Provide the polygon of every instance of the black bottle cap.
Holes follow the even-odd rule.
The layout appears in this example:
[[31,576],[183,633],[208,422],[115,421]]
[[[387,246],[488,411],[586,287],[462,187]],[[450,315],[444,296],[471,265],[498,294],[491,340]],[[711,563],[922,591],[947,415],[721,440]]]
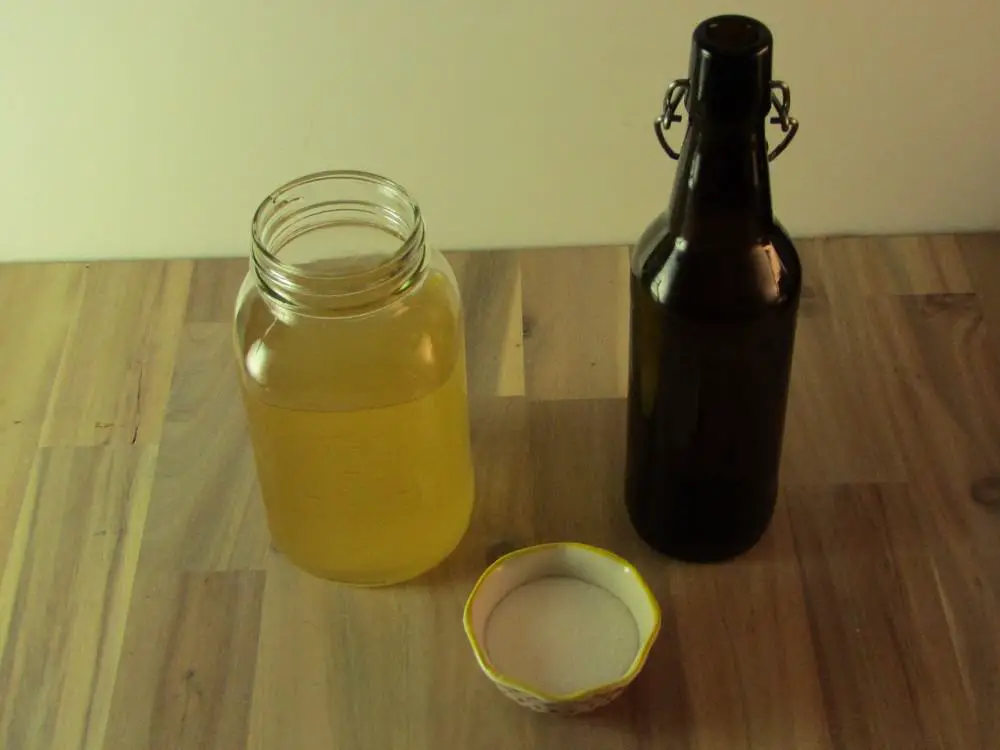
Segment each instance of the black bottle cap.
[[692,119],[707,124],[740,124],[763,119],[769,110],[773,39],[770,30],[761,22],[749,17],[737,15],[722,15],[705,20],[696,27],[693,36],[689,75],[690,87],[687,97],[687,108]]

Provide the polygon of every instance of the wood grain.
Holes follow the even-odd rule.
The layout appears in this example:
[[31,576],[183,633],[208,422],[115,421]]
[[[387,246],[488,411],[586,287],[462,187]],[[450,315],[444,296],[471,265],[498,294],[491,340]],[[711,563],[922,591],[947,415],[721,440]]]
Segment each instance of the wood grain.
[[38,442],[19,436],[8,436],[0,440],[0,579],[2,579],[24,497],[30,478]]
[[48,409],[54,378],[64,351],[67,336],[76,319],[87,269],[83,264],[26,264],[4,267],[0,276],[0,297],[13,314],[12,325],[6,325],[0,338],[0,349],[9,362],[17,361],[17,366],[0,367],[0,441],[16,435],[36,442]]
[[820,285],[831,299],[844,301],[872,295],[959,293],[973,291],[963,260],[959,238],[952,235],[937,236],[849,237],[818,238],[802,245],[807,275],[811,283]]
[[693,748],[834,748],[823,700],[822,682],[805,607],[806,598],[785,503],[781,504],[769,532],[751,552],[728,566],[683,566],[670,572],[666,598],[672,603],[677,624],[683,672],[695,732]]
[[198,260],[193,262],[189,292],[184,318],[186,323],[216,323],[231,324],[234,313],[237,294],[249,270],[249,261],[245,259]]
[[146,520],[155,447],[131,446],[107,447],[45,448],[37,455],[37,478],[28,487],[16,525],[10,557],[0,584],[0,655],[0,739],[3,747],[22,748],[67,747],[100,747],[115,682],[141,539]]
[[973,294],[937,294],[914,297],[883,297],[870,300],[868,307],[873,320],[866,332],[872,339],[871,379],[880,381],[882,396],[887,402],[886,416],[894,425],[911,478],[945,480],[968,491],[972,481],[1000,474],[1000,424],[995,417],[1000,413],[1000,365],[994,350],[988,346],[982,313]]
[[[0,577],[4,571],[49,403],[53,379],[57,371],[67,337],[80,302],[86,268],[81,264],[21,264],[4,268],[0,276],[0,296],[11,311],[17,311],[17,325],[6,326],[0,338],[0,355],[6,363],[17,363],[0,368]],[[31,314],[36,310],[43,310],[45,314]]]
[[[451,558],[411,584],[373,591],[336,586],[301,574],[270,547],[237,385],[230,326],[234,298],[248,268],[245,260],[0,266],[0,294],[22,313],[0,336],[0,357],[18,366],[0,369],[0,747],[27,750],[407,748],[641,748],[994,749],[1000,728],[1000,326],[1000,235],[818,238],[800,243],[806,279],[796,347],[778,512],[758,547],[726,565],[696,566],[668,562],[645,547],[631,530],[622,503],[628,332],[628,262],[625,248],[577,248],[450,254],[464,299],[477,506],[469,531]],[[504,698],[479,672],[461,632],[463,600],[484,566],[509,549],[556,538],[588,541],[622,553],[644,574],[664,609],[663,630],[644,672],[620,700],[592,715],[569,720],[531,714]]]
[[628,296],[628,256],[625,248],[556,248],[526,252],[521,255],[525,372],[525,392],[534,400],[554,400],[578,398],[610,398],[624,396],[627,390]]
[[164,263],[120,263],[92,264],[85,272],[83,295],[57,371],[42,436],[43,445],[99,445],[109,443],[152,443],[158,440],[163,417],[190,275],[190,262]]
[[524,395],[524,367],[522,347],[522,307],[520,266],[517,253],[498,251],[486,255],[471,253],[449,253],[448,258],[455,272],[462,297],[467,342],[466,349],[468,386],[470,397]]
[[1000,351],[1000,253],[997,252],[995,236],[990,234],[972,234],[960,236],[957,240],[960,248],[962,259],[970,277],[972,289],[976,294],[987,323],[987,332],[991,337],[992,348]]
[[[949,651],[950,637],[941,642],[933,637],[947,632],[947,615],[937,589],[933,566],[935,542],[916,522],[918,508],[907,485],[843,486],[799,496],[792,506],[793,527],[799,552],[805,585],[813,594],[806,602],[821,672],[826,675],[824,694],[837,747],[977,748],[975,702],[969,703],[962,677],[962,666]],[[942,690],[947,685],[956,691],[949,695]]]
[[532,446],[527,437],[529,433],[529,414],[527,401],[522,396],[494,399],[475,399],[470,405],[470,415],[476,487],[476,509],[465,539],[455,554],[461,556],[468,548],[473,575],[502,554],[537,542],[534,510],[537,505],[532,470]]
[[[531,403],[528,439],[531,451],[535,501],[533,505],[534,524],[541,541],[573,540],[610,548],[629,559],[640,553],[641,545],[630,533],[624,505],[624,447],[625,407],[623,399],[587,399],[578,401],[540,401]],[[575,435],[573,440],[565,440],[569,434]],[[579,512],[566,512],[576,507]]]
[[255,478],[252,449],[247,434],[230,326],[219,323],[190,323],[183,327],[171,392],[164,420],[160,459],[157,464],[149,521],[141,563],[143,569],[193,571],[262,569],[269,540],[264,513]]
[[262,571],[141,576],[134,591],[104,746],[107,750],[197,748],[221,750],[246,746],[252,688],[254,681],[264,579]]

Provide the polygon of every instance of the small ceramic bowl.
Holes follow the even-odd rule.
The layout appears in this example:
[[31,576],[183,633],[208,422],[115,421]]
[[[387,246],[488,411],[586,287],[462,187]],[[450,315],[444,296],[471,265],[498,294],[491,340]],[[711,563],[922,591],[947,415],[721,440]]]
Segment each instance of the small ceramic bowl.
[[464,611],[464,628],[481,669],[505,695],[524,706],[540,712],[570,715],[589,712],[616,699],[640,672],[660,629],[660,609],[653,595],[634,567],[612,552],[580,543],[550,543],[521,549],[503,556],[486,569],[469,595]]

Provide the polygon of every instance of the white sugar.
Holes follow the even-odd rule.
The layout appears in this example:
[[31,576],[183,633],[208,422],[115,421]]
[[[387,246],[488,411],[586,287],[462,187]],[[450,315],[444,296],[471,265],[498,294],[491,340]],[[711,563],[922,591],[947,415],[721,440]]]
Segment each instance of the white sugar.
[[498,671],[518,681],[550,694],[568,694],[614,681],[625,674],[637,654],[639,639],[636,623],[628,609],[617,597],[600,587],[569,577],[549,577],[530,582],[514,590],[498,603],[487,621],[485,647],[491,662]]

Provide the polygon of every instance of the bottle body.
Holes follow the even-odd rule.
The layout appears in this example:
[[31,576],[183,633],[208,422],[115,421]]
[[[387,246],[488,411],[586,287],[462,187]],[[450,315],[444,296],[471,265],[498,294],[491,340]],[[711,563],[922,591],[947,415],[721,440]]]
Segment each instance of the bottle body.
[[[255,262],[237,301],[235,342],[240,364],[240,380],[262,497],[274,545],[296,565],[323,578],[360,585],[390,584],[417,576],[445,558],[457,545],[469,524],[474,492],[467,409],[464,339],[457,283],[445,258],[423,244],[381,257],[354,254],[363,246],[355,229],[372,229],[389,214],[368,213],[373,201],[358,200],[354,215],[337,216],[337,211],[317,210],[317,227],[286,235],[314,244],[306,262],[295,266],[300,278],[293,291],[279,289],[288,276]],[[333,261],[324,254],[346,230],[350,250]],[[287,202],[301,211],[302,199]],[[271,219],[279,224],[298,218]]]
[[654,548],[678,559],[707,562],[729,559],[751,548],[765,531],[775,508],[790,372],[802,278],[800,260],[790,237],[772,216],[765,124],[770,83],[770,33],[758,22],[740,16],[706,20],[695,32],[689,100],[690,123],[679,159],[670,205],[646,230],[633,251],[631,273],[631,322],[626,479],[626,502],[631,521],[641,537]]
[[[758,306],[728,306],[723,298],[695,307],[678,304],[663,276],[650,267],[633,267],[631,278],[631,334],[628,412],[626,501],[631,521],[642,538],[655,549],[678,559],[707,562],[728,559],[752,547],[768,527],[775,506],[790,372],[802,275],[795,247],[778,225],[763,241],[755,263],[771,263],[774,258],[780,267],[779,298],[762,293]],[[706,277],[697,281],[685,275],[685,260],[676,258],[677,274],[668,278],[711,293],[719,274],[749,275],[755,260],[751,254],[746,265],[717,258],[689,271]],[[678,238],[667,232],[658,239],[672,249]],[[641,258],[644,248],[640,242],[634,257]]]

